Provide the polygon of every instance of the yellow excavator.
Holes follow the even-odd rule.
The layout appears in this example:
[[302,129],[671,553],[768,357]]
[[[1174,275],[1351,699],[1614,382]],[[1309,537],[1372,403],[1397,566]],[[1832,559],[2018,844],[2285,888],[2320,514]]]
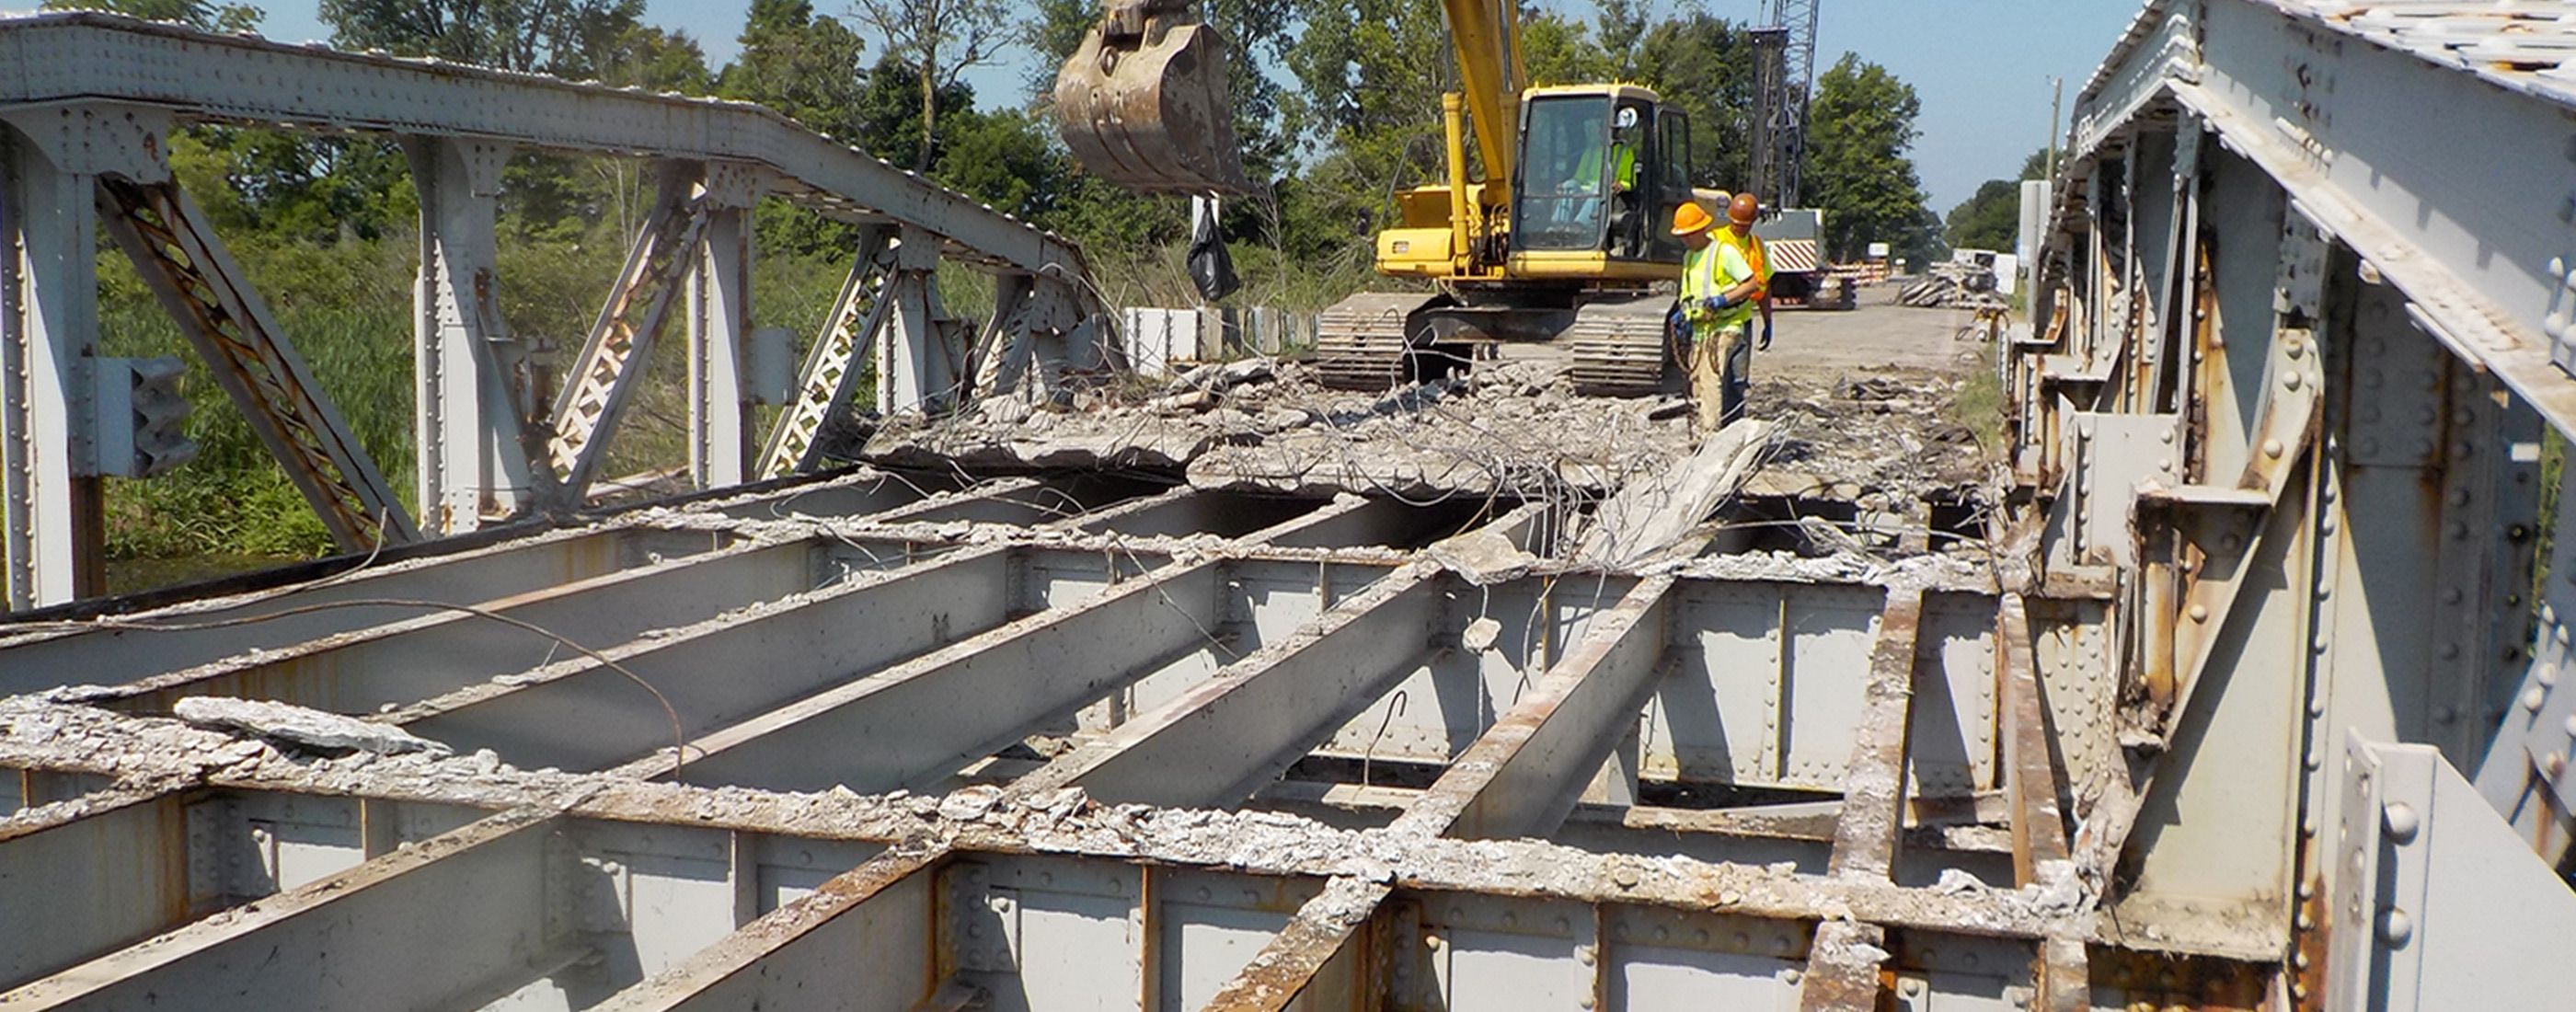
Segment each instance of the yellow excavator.
[[[1685,248],[1666,227],[1679,204],[1696,198],[1688,177],[1692,134],[1687,116],[1646,88],[1623,84],[1532,87],[1523,59],[1516,0],[1443,0],[1461,87],[1443,96],[1447,182],[1398,193],[1399,222],[1376,236],[1376,266],[1382,274],[1433,281],[1430,292],[1354,294],[1319,317],[1316,367],[1328,386],[1381,390],[1501,359],[1554,359],[1585,394],[1638,395],[1676,388],[1679,372],[1666,352],[1665,319],[1676,300],[1651,288],[1677,279]],[[1242,176],[1226,111],[1222,46],[1211,29],[1189,21],[1186,2],[1146,0],[1115,5],[1058,77],[1059,123],[1071,150],[1093,171],[1133,189],[1206,193],[1240,188]],[[1468,158],[1471,129],[1481,171]]]

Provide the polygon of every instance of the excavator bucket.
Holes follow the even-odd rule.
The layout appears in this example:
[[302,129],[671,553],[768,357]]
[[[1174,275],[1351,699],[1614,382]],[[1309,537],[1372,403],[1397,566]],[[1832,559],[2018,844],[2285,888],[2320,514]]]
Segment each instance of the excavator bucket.
[[1060,72],[1056,92],[1060,133],[1078,162],[1112,183],[1134,191],[1209,194],[1247,193],[1253,188],[1244,174],[1231,120],[1226,43],[1216,30],[1202,23],[1179,23],[1158,13],[1148,16],[1142,3],[1113,12],[1091,31]]

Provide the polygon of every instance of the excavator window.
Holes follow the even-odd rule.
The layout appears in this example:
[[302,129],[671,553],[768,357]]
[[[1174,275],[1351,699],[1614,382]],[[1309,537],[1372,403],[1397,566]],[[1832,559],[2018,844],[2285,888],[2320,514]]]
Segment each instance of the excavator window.
[[1612,105],[1606,94],[1539,97],[1525,104],[1521,182],[1513,240],[1516,250],[1596,250],[1602,247],[1607,214],[1604,197],[1612,187],[1611,176],[1618,160],[1610,150]]
[[1651,228],[1655,222],[1670,222],[1682,202],[1692,199],[1690,123],[1687,114],[1667,107],[1660,111],[1658,118],[1659,137],[1653,157],[1652,177],[1660,183],[1654,191],[1654,212],[1648,223],[1654,246],[1653,259],[1659,262],[1681,259],[1685,246],[1678,238],[1671,236],[1669,228]]

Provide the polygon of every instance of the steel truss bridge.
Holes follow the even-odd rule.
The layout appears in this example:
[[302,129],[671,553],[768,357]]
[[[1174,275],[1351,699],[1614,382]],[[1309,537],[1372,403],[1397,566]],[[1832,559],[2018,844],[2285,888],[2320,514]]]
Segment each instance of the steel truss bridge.
[[[2157,0],[2084,90],[2043,251],[2036,326],[2001,349],[2017,507],[1987,564],[1895,567],[1847,581],[1752,569],[1730,536],[1699,529],[1649,565],[1590,569],[1544,558],[1573,518],[1546,504],[1290,499],[1175,489],[1116,473],[1007,477],[806,469],[802,452],[753,457],[738,429],[703,454],[705,494],[623,512],[488,529],[170,594],[52,606],[0,638],[0,694],[91,687],[0,701],[0,934],[0,1003],[35,1008],[197,1007],[1090,1009],[2360,1009],[2563,1006],[2575,695],[2558,693],[2576,590],[2563,436],[2576,419],[2576,168],[2575,5]],[[753,109],[73,17],[0,22],[9,174],[12,518],[79,516],[78,384],[91,228],[103,223],[182,313],[222,308],[193,339],[207,358],[240,354],[244,405],[280,405],[280,457],[303,453],[366,544],[399,519],[266,318],[152,155],[170,124],[201,119],[402,132],[424,194],[423,443],[447,447],[421,488],[448,531],[582,484],[631,359],[684,275],[698,358],[736,354],[743,194],[782,193],[874,226],[839,315],[894,362],[891,408],[965,391],[981,362],[930,348],[1024,348],[1017,369],[1085,343],[1074,250]],[[512,428],[507,350],[473,281],[493,263],[487,145],[623,152],[664,161],[663,201],[585,354],[605,394],[565,394],[552,434]],[[318,759],[161,717],[229,698],[370,716],[460,752]],[[923,266],[934,251],[1022,280],[1026,319],[945,345]],[[731,416],[723,365],[707,367],[705,427]]]

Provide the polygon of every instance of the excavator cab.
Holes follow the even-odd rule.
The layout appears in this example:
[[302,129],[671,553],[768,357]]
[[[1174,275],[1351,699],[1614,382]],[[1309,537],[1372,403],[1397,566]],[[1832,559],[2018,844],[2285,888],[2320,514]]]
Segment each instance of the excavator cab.
[[1104,16],[1061,69],[1055,93],[1060,133],[1077,161],[1112,184],[1144,193],[1232,194],[1250,192],[1232,125],[1226,42],[1212,27],[1196,21],[1187,0],[1110,0]]
[[1688,194],[1689,133],[1687,116],[1666,106],[1652,92],[1626,85],[1533,89],[1522,104],[1522,155],[1516,182],[1511,245],[1516,260],[1524,264],[1561,262],[1570,254],[1598,262],[1678,263],[1681,249],[1658,225]]

